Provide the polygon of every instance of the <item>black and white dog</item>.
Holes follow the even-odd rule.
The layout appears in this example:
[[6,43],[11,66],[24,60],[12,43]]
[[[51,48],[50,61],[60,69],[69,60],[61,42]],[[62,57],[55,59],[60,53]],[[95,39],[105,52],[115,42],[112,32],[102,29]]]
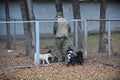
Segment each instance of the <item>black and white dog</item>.
[[81,51],[76,52],[76,54],[74,54],[73,49],[69,48],[68,47],[67,53],[68,61],[67,66],[71,65],[75,66],[73,65],[78,64],[82,65],[83,61],[83,52]]

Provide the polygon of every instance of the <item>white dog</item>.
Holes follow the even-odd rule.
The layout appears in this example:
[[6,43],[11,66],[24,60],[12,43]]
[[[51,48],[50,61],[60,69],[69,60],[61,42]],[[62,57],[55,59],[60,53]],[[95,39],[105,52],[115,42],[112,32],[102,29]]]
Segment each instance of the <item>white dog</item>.
[[[45,61],[48,65],[49,63],[49,62],[48,58],[53,57],[51,54],[51,53],[50,49],[47,53],[48,54],[39,54],[40,59],[39,57],[39,59],[44,62],[42,63],[45,64]],[[36,62],[36,52],[34,55],[34,65]]]

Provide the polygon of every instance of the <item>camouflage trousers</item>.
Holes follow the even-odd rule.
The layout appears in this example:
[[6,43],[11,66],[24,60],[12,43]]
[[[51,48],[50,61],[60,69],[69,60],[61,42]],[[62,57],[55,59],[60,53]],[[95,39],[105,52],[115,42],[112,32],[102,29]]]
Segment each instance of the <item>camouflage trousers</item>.
[[58,57],[59,55],[60,52],[62,56],[66,58],[66,51],[68,44],[68,39],[66,38],[56,38],[55,41],[55,46],[56,44],[55,49],[55,55],[53,56]]

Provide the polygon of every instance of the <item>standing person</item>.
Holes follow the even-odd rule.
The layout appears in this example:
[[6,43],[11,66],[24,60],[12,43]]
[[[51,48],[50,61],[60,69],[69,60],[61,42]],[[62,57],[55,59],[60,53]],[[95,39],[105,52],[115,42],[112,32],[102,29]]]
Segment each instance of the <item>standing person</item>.
[[54,32],[55,38],[55,43],[56,47],[55,45],[56,49],[55,48],[56,51],[54,57],[54,61],[52,62],[58,62],[58,56],[60,52],[62,56],[62,62],[64,62],[66,57],[66,51],[67,45],[67,41],[69,37],[69,35],[71,31],[70,25],[68,21],[67,20],[63,18],[62,13],[63,12],[57,12],[56,18],[57,22],[54,23],[53,34]]

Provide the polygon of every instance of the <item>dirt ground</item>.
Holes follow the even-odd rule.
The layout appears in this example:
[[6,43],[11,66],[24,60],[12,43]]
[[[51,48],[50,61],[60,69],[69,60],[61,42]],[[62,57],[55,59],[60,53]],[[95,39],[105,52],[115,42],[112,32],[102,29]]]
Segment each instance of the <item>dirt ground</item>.
[[[105,54],[107,53],[103,54],[99,54],[95,52],[94,53],[89,51],[89,54],[87,59],[84,59],[84,63],[83,65],[79,65],[71,66],[67,67],[66,64],[62,64],[46,65],[34,66],[33,64],[33,60],[26,57],[23,57],[23,51],[25,50],[19,47],[16,52],[21,54],[22,55],[21,57],[13,58],[0,58],[0,80],[120,80],[120,56],[114,54],[113,53],[111,57],[109,57]],[[1,47],[0,52],[0,54],[8,54],[6,50],[3,50]],[[29,67],[24,67],[24,66],[28,66]],[[43,51],[44,53],[44,50]],[[17,66],[19,67],[16,67]]]

